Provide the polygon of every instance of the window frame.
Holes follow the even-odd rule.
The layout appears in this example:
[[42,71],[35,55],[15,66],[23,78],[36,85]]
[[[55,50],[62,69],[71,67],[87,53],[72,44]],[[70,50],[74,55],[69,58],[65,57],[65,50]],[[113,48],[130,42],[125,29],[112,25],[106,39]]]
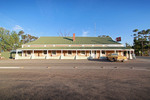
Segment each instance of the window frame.
[[102,50],[102,54],[106,54],[106,51]]
[[27,51],[27,55],[31,55],[31,51]]
[[[57,55],[57,54],[56,50],[54,50],[50,53],[52,53],[52,55]],[[53,53],[54,52],[56,53]]]
[[47,54],[47,50],[44,50],[43,53],[45,56]]
[[[68,52],[67,50],[67,55],[72,55],[72,51],[70,49]],[[71,52],[70,54],[68,53]]]
[[[80,51],[81,56],[82,55],[86,55],[86,52],[84,51]],[[83,54],[83,52],[84,52],[84,53]]]

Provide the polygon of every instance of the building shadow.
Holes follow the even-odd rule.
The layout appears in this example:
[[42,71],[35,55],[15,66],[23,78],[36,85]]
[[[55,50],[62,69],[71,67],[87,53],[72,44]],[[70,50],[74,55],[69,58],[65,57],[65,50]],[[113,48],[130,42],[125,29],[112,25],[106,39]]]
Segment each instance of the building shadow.
[[88,59],[89,61],[93,61],[106,62],[112,62],[106,59]]

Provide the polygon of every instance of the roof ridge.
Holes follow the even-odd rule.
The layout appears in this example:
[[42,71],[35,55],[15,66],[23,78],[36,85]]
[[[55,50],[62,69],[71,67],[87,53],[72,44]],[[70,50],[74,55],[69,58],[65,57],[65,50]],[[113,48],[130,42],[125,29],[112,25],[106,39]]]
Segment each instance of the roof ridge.
[[[87,37],[77,36],[75,37],[86,38],[112,38],[110,37],[91,37],[93,36]],[[61,37],[63,36],[40,36],[39,38],[44,37],[48,37],[46,38],[53,37]],[[66,36],[69,37],[74,37],[72,36]],[[64,38],[65,37],[63,37],[63,38]]]

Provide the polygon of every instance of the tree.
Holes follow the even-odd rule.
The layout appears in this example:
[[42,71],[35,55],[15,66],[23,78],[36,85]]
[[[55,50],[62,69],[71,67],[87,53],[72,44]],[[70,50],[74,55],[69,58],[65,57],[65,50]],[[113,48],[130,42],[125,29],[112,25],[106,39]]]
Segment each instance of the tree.
[[0,27],[0,46],[1,50],[0,51],[6,51],[8,47],[8,50],[10,48],[9,44],[9,40],[10,34],[9,30],[3,29],[5,28]]
[[146,52],[149,48],[149,46],[148,46],[150,43],[150,35],[149,37],[150,33],[150,29],[140,31],[137,29],[136,29],[132,31],[136,33],[132,35],[134,36],[134,44],[133,45],[135,46],[133,46],[135,50],[135,53],[138,54],[140,53],[142,57],[145,50]]
[[3,51],[7,51],[14,50],[21,47],[22,44],[30,42],[35,40],[39,38],[34,36],[33,36],[29,34],[24,34],[24,31],[22,30],[17,33],[14,31],[10,32],[10,31],[4,28],[0,27],[0,52]]
[[24,31],[22,30],[20,31],[19,31],[18,35],[20,36],[24,34]]
[[24,44],[30,42],[34,41],[39,38],[34,36],[33,36],[29,34],[24,34],[24,31],[22,29],[21,32],[20,30],[18,34],[20,37],[20,43]]
[[127,43],[125,43],[126,48],[131,49],[133,47]]
[[109,37],[111,36],[105,35],[100,35],[97,37]]

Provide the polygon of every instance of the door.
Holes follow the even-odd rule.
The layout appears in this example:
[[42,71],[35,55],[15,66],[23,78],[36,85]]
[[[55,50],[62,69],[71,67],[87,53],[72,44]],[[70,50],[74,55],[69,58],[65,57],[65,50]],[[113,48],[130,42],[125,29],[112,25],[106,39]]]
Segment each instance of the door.
[[95,58],[96,58],[96,51],[92,51],[92,57]]

